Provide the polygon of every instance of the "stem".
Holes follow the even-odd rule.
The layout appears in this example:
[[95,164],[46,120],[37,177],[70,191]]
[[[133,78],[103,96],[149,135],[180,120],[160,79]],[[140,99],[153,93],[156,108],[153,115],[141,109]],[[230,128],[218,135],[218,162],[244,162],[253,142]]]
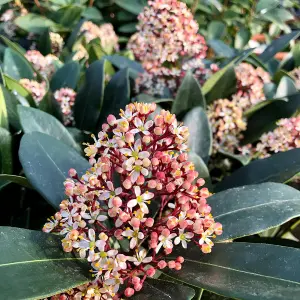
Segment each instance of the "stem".
[[199,0],[194,0],[191,10],[194,15],[196,11],[199,3],[201,1]]
[[90,0],[89,3],[89,7],[92,7],[94,3],[94,0]]

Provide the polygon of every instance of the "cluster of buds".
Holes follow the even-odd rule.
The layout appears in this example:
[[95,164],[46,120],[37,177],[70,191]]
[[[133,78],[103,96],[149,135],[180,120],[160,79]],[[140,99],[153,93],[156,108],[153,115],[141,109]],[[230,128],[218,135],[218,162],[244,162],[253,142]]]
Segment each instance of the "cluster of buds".
[[298,90],[300,90],[300,67],[296,68],[291,72],[291,74],[295,79],[295,83]]
[[130,40],[127,47],[133,52],[137,60],[141,61],[146,72],[137,79],[137,88],[138,92],[144,92],[149,94],[161,96],[166,88],[170,89],[172,96],[175,94],[187,70],[191,70],[199,81],[205,81],[212,71],[216,69],[216,65],[207,70],[202,60],[206,57],[207,47],[205,40],[198,32],[199,27],[191,12],[184,3],[176,0],[154,0],[149,1],[143,12],[138,16],[139,24],[137,27],[138,31]]
[[52,54],[56,56],[59,56],[63,50],[64,42],[63,38],[57,33],[50,32],[51,50]]
[[271,82],[269,74],[260,67],[254,68],[251,64],[245,63],[241,63],[235,68],[235,72],[237,79],[237,92],[233,95],[232,100],[235,101],[238,106],[244,111],[250,108],[254,105],[262,101],[266,100],[264,92],[264,85]]
[[55,99],[59,104],[63,115],[63,119],[64,125],[72,125],[74,119],[73,114],[72,108],[73,108],[75,101],[76,93],[73,89],[69,88],[61,88],[54,93],[54,97]]
[[22,86],[32,95],[32,97],[36,103],[37,104],[41,103],[40,102],[44,97],[46,93],[46,84],[44,81],[40,83],[34,80],[30,80],[26,78],[24,78],[19,81]]
[[48,56],[43,56],[39,51],[35,50],[28,50],[25,54],[26,59],[33,65],[34,69],[40,73],[43,77],[49,78],[52,76],[55,71],[55,67],[53,63],[54,61],[59,59],[57,57],[51,54],[46,55]]
[[75,53],[74,54],[72,58],[72,60],[77,61],[79,61],[83,59],[88,59],[89,57],[89,55],[87,51],[83,45],[82,44],[79,44],[75,45],[73,49]]
[[80,33],[82,33],[85,38],[86,42],[88,43],[94,39],[98,38],[100,39],[101,47],[106,51],[104,52],[110,53],[114,51],[112,50],[118,51],[119,47],[118,41],[119,39],[115,32],[113,27],[112,24],[108,23],[99,26],[95,24],[90,21],[85,21],[82,25],[80,29]]
[[278,127],[274,131],[266,133],[262,135],[259,142],[256,147],[255,151],[257,156],[261,158],[267,157],[275,153],[280,152],[287,151],[296,148],[300,148],[300,116],[287,119],[282,119],[277,122]]
[[[69,172],[70,178],[65,181],[65,194],[69,197],[60,204],[60,211],[55,214],[43,228],[44,232],[52,232],[62,235],[62,247],[66,252],[77,251],[82,258],[87,258],[91,265],[94,278],[91,289],[85,288],[85,299],[120,299],[123,294],[128,298],[141,289],[146,278],[154,276],[157,270],[167,268],[180,270],[185,258],[180,256],[173,260],[167,260],[167,256],[172,253],[174,245],[181,245],[185,250],[190,242],[196,244],[203,253],[211,252],[214,236],[222,234],[222,225],[214,221],[207,200],[210,194],[203,179],[199,178],[193,164],[188,161],[187,148],[188,128],[177,122],[175,115],[163,110],[153,118],[153,113],[156,108],[155,104],[132,103],[126,106],[125,111],[121,110],[119,119],[112,115],[108,115],[107,122],[103,126],[93,144],[87,144],[85,151],[92,166],[81,178],[73,168]],[[120,284],[124,287],[119,292]]]

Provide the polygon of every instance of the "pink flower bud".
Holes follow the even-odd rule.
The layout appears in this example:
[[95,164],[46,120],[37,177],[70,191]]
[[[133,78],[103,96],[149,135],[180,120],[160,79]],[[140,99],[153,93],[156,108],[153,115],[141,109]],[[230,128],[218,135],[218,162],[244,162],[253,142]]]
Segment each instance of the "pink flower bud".
[[164,269],[167,265],[167,264],[164,260],[160,260],[162,261],[159,261],[157,265],[159,269]]
[[149,243],[149,247],[152,249],[155,249],[157,247],[158,243],[155,241],[151,240]]
[[125,141],[129,144],[135,143],[134,142],[134,137],[133,133],[129,132],[128,131],[125,135]]
[[143,185],[145,181],[145,179],[143,175],[139,175],[136,182],[138,185]]
[[161,233],[164,237],[168,237],[170,234],[170,230],[169,230],[165,228]]
[[152,139],[151,136],[147,135],[148,136],[144,136],[142,139],[143,143],[148,144],[150,143]]
[[135,285],[134,286],[135,291],[140,291],[142,289],[143,285],[144,284],[140,283]]
[[207,245],[208,244],[203,244],[202,246],[201,244],[201,249],[203,253],[211,253],[211,246]]
[[113,206],[116,207],[121,207],[122,205],[122,200],[118,197],[114,197],[112,201]]
[[133,226],[131,227],[138,228],[140,227],[140,220],[137,218],[133,217],[130,222],[130,224]]
[[175,268],[176,264],[175,261],[171,260],[173,261],[169,261],[168,263],[168,267],[171,269]]
[[178,256],[180,257],[177,257],[176,262],[183,264],[182,263],[184,262],[184,258],[182,256]]
[[105,123],[103,124],[102,125],[102,130],[106,132],[109,128],[109,125]]
[[191,184],[189,181],[185,181],[182,186],[184,189],[188,190],[190,188]]
[[188,202],[189,198],[186,196],[181,196],[178,200],[179,204],[183,204],[182,205]]
[[163,117],[164,116],[158,115],[157,115],[154,120],[155,125],[158,126],[162,126],[164,122]]
[[124,231],[121,229],[117,229],[114,234],[114,235],[118,240],[123,239],[122,232]]
[[158,136],[162,135],[163,131],[161,127],[155,127],[154,130],[154,134],[158,135]]
[[124,188],[126,189],[130,189],[132,187],[132,183],[131,183],[130,179],[125,179],[123,183]]
[[121,211],[119,215],[120,220],[124,223],[128,221],[130,219],[130,215],[129,215],[126,213],[122,211]]
[[196,214],[196,210],[194,209],[189,209],[191,210],[187,211],[187,216],[189,219],[193,219],[194,218]]
[[114,126],[116,122],[116,119],[114,115],[110,114],[107,118],[107,122],[110,126]]
[[203,197],[207,198],[209,196],[209,192],[207,188],[202,188],[200,191],[200,196]]
[[214,224],[214,230],[216,235],[221,235],[223,231],[222,228],[222,224],[218,222]]
[[154,219],[152,218],[147,218],[145,222],[145,225],[148,227],[152,227],[154,223]]
[[181,153],[178,158],[180,162],[185,162],[186,161],[188,157],[187,153]]
[[75,177],[77,175],[77,171],[75,169],[71,168],[68,173],[70,177]]
[[158,158],[154,158],[156,157],[152,158],[151,162],[153,166],[158,166],[159,165],[159,161]]
[[157,171],[156,176],[159,180],[164,180],[165,178],[166,177],[164,172],[158,172]]
[[136,285],[140,283],[140,278],[136,276],[132,277],[132,282],[135,286]]
[[176,227],[178,223],[178,219],[175,217],[170,217],[168,221],[167,222],[167,226],[170,230]]
[[157,232],[151,232],[151,240],[157,240],[158,239],[158,235]]
[[126,297],[130,297],[134,295],[135,292],[134,289],[130,288],[126,288],[124,294]]
[[180,263],[176,262],[175,265],[175,270],[179,271],[180,269],[181,271],[182,265]]
[[162,187],[162,183],[157,183],[156,189],[158,190],[162,190],[163,186]]
[[172,193],[176,188],[174,184],[175,183],[170,182],[172,183],[167,184],[166,189],[169,193]]
[[153,267],[151,267],[146,271],[146,275],[150,277],[153,277],[155,275],[156,271]]
[[150,166],[151,164],[151,160],[150,162],[149,158],[144,158],[142,162],[143,162],[143,166],[146,168]]
[[156,188],[157,185],[156,181],[152,179],[152,181],[151,179],[148,183],[148,187],[152,189]]
[[179,223],[180,228],[183,229],[187,227],[188,225],[187,221],[185,220],[180,220]]
[[197,185],[201,187],[202,186],[205,184],[205,180],[201,178],[197,180]]

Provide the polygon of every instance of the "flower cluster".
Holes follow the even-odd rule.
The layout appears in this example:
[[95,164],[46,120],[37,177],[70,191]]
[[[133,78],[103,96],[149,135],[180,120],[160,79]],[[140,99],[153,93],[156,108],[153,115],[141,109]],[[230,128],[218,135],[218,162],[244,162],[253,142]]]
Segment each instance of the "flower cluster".
[[127,47],[132,50],[136,58],[141,61],[146,72],[140,75],[136,83],[138,92],[143,92],[154,95],[163,95],[165,88],[170,89],[171,95],[174,96],[187,70],[191,70],[196,78],[201,82],[205,81],[212,71],[216,69],[216,66],[206,69],[202,59],[206,57],[207,46],[203,37],[198,32],[199,27],[192,14],[185,4],[176,0],[155,0],[153,1],[148,1],[148,5],[139,16],[139,24],[137,27],[138,31],[130,40]]
[[102,48],[108,53],[110,53],[114,50],[119,50],[118,37],[116,34],[112,25],[113,24],[107,23],[100,26],[99,26],[95,24],[90,21],[85,21],[82,26],[81,25],[80,31],[84,36],[85,38],[87,43],[88,43],[94,39],[99,38],[101,43]]
[[291,74],[295,79],[295,83],[298,90],[300,90],[300,67],[296,68],[291,72]]
[[262,135],[259,142],[256,147],[256,154],[261,158],[267,157],[275,153],[280,152],[287,151],[296,148],[300,148],[300,116],[287,119],[282,119],[277,122],[278,127],[273,131],[269,132]]
[[64,41],[63,39],[58,33],[50,32],[51,50],[52,54],[56,56],[59,56],[61,53],[64,45]]
[[20,84],[27,90],[29,91],[32,96],[32,97],[36,103],[37,104],[41,103],[40,102],[44,97],[46,93],[46,84],[47,83],[43,82],[40,83],[34,80],[30,80],[26,78],[24,78],[20,80]]
[[72,109],[74,105],[75,101],[76,93],[73,89],[69,88],[61,88],[54,93],[54,97],[55,99],[59,104],[60,105],[63,116],[64,125],[72,125],[74,119]]
[[232,100],[235,101],[238,106],[244,111],[250,108],[254,105],[260,102],[265,100],[264,89],[264,85],[271,82],[269,74],[260,67],[254,68],[251,64],[245,63],[241,63],[235,68],[235,72],[237,79],[237,92],[233,95]]
[[53,74],[55,70],[55,66],[54,66],[53,62],[58,59],[57,57],[51,54],[46,55],[48,56],[43,56],[39,51],[35,50],[28,50],[25,54],[26,59],[31,63],[36,71],[37,71],[43,76],[47,78],[51,77]]
[[213,102],[208,108],[207,114],[211,125],[213,136],[213,154],[217,153],[221,149],[229,152],[234,153],[239,144],[242,137],[242,133],[246,128],[246,122],[243,116],[243,110],[233,101],[226,99],[220,99]]
[[[70,178],[64,182],[67,199],[62,201],[59,212],[55,214],[43,228],[44,232],[53,232],[63,236],[62,242],[63,248],[67,253],[74,250],[83,258],[87,258],[91,265],[94,280],[89,286],[73,291],[81,294],[83,289],[87,300],[97,296],[97,299],[117,299],[124,294],[119,289],[123,284],[125,297],[129,297],[141,289],[146,278],[154,276],[158,269],[171,268],[179,271],[184,260],[181,256],[166,262],[165,257],[171,253],[175,244],[187,249],[188,242],[193,242],[205,253],[211,252],[214,236],[222,233],[222,225],[214,221],[207,200],[210,194],[203,179],[198,178],[198,173],[187,157],[187,148],[188,128],[177,122],[175,115],[163,110],[153,118],[151,116],[156,108],[155,104],[134,103],[127,105],[125,111],[121,110],[119,119],[112,115],[108,116],[107,123],[103,124],[97,140],[93,135],[94,144],[88,144],[85,151],[92,166],[81,178],[73,168],[69,172]],[[119,241],[120,247],[115,246]]]
[[88,59],[89,57],[89,55],[87,51],[83,45],[82,44],[79,44],[75,45],[73,49],[75,52],[72,58],[72,60],[79,61],[82,59]]

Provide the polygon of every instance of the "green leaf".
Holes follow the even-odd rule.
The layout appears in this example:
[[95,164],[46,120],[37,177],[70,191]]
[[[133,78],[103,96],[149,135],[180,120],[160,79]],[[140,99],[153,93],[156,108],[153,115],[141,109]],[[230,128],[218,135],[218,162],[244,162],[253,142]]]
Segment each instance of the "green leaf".
[[1,173],[4,173],[11,174],[13,169],[13,165],[12,148],[12,139],[11,135],[9,131],[3,128],[0,128],[0,167]]
[[15,183],[24,187],[32,189],[33,188],[26,178],[21,176],[12,175],[6,174],[0,174],[0,188],[1,188],[11,183]]
[[26,177],[32,185],[53,207],[57,209],[62,200],[65,199],[63,183],[68,176],[68,172],[70,168],[75,168],[80,176],[87,170],[90,168],[90,164],[83,158],[82,158],[78,152],[55,138],[39,132],[32,132],[24,135],[21,141],[19,152],[19,158],[24,170]]
[[0,0],[0,5],[2,5],[10,2],[14,0]]
[[187,72],[180,86],[175,99],[172,106],[172,113],[176,114],[177,115],[184,113],[195,107],[200,106],[204,109],[206,109],[206,102],[201,90],[200,84],[198,82],[194,77],[191,71]]
[[19,80],[23,78],[34,79],[33,69],[32,68],[27,60],[17,52],[14,50],[10,48],[6,48],[4,53],[3,68],[3,72],[10,76],[11,77],[17,80]]
[[248,28],[244,27],[241,28],[240,27],[237,33],[235,38],[235,42],[234,47],[237,49],[243,49],[248,43],[250,39],[251,35],[250,30]]
[[148,278],[144,283],[143,287],[141,291],[136,293],[131,299],[134,300],[143,300],[150,299],[155,298],[153,299],[168,300],[172,299],[181,300],[189,300],[193,298],[196,292],[191,288],[180,284],[165,280],[157,279],[152,279]]
[[198,155],[207,163],[212,150],[212,133],[210,125],[206,114],[202,107],[195,107],[189,112],[185,116],[183,120],[184,125],[188,127],[190,134],[188,140],[188,146],[190,150],[194,152]]
[[36,104],[29,91],[24,88],[18,81],[12,78],[5,74],[3,74],[3,77],[5,82],[5,86],[13,93],[17,96],[18,95],[19,95],[27,100],[31,107],[36,107]]
[[210,40],[209,39],[208,44],[213,51],[214,51],[215,55],[221,58],[223,57],[228,58],[229,58],[233,57],[236,53],[236,51],[232,48],[220,40]]
[[80,65],[77,61],[73,61],[67,63],[56,72],[53,76],[50,83],[50,87],[53,92],[60,89],[64,87],[69,87],[67,88],[75,89],[80,76]]
[[67,28],[71,28],[78,23],[79,20],[84,9],[84,8],[85,7],[73,4],[65,6],[54,12],[53,17],[53,19],[56,23],[61,25]]
[[285,25],[285,23],[294,19],[294,16],[287,10],[283,8],[275,8],[271,10],[270,10],[262,15],[262,19],[268,20],[269,21],[274,23],[272,24],[277,24],[283,26]]
[[143,7],[147,5],[147,1],[145,0],[115,0],[115,3],[120,7],[132,13],[137,15],[145,8]]
[[208,40],[221,39],[225,36],[227,31],[225,23],[224,23],[220,21],[216,21],[214,20],[210,22],[208,26],[208,37],[207,35]]
[[279,1],[277,0],[259,0],[256,6],[255,11],[258,13],[263,14],[279,5]]
[[[225,243],[223,244],[216,244],[213,248],[211,254],[203,254],[198,247],[194,246],[184,253],[185,262],[182,266],[181,271],[168,271],[169,275],[183,282],[196,287],[205,289],[228,297],[237,299],[260,300],[295,300],[299,291],[300,275],[300,249],[264,244],[238,243]],[[175,250],[170,256],[175,259],[177,255],[183,255],[182,251]]]
[[[21,104],[20,103],[14,94],[9,91],[8,89],[1,85],[0,84],[0,88],[2,91],[2,96],[4,96],[4,98],[6,106],[7,116],[9,123],[10,124],[17,130],[21,130],[21,126],[19,121],[19,117],[17,111],[17,105]],[[1,98],[2,98],[0,93],[0,104],[1,102]],[[0,107],[2,107],[1,104]],[[9,127],[4,127],[7,128]]]
[[41,53],[45,56],[52,53],[51,41],[50,36],[50,32],[49,28],[46,28],[42,34],[40,36],[38,40],[38,48]]
[[279,38],[275,40],[269,45],[268,46],[263,53],[259,55],[259,59],[264,63],[268,62],[270,59],[274,57],[274,55],[283,49],[288,45],[290,41],[297,38],[300,34],[300,30],[297,30],[285,35],[284,35]]
[[3,86],[1,85],[0,85],[0,128],[3,128],[8,129],[9,125],[8,119],[8,115],[6,103],[5,94],[3,90]]
[[224,231],[222,235],[217,237],[216,241],[223,241],[251,235],[259,233],[268,229],[282,224],[300,215],[300,192],[292,187],[283,184],[267,182],[255,185],[247,185],[230,189],[217,193],[210,197],[208,201],[212,208],[212,212],[215,220],[223,225]]
[[13,42],[6,37],[2,35],[0,35],[0,39],[10,48],[14,50],[20,54],[23,55],[26,53],[26,50],[21,47],[21,46],[16,43]]
[[132,23],[128,23],[123,25],[118,28],[118,31],[124,33],[132,33],[136,32],[136,28],[137,24],[136,22],[130,22]]
[[243,165],[245,166],[246,165],[251,161],[251,157],[246,155],[240,155],[234,154],[223,150],[219,150],[217,151],[227,157],[231,158],[238,161]]
[[85,19],[81,19],[74,27],[74,28],[71,33],[67,41],[66,45],[71,52],[72,50],[72,49],[78,37],[80,30],[80,29],[82,25],[85,21]]
[[101,13],[97,8],[93,7],[86,7],[84,11],[82,12],[81,16],[86,19],[89,20],[96,22],[101,22],[99,21],[103,20],[103,17]]
[[42,34],[46,28],[49,28],[54,31],[61,29],[63,29],[62,27],[51,20],[45,17],[36,14],[30,13],[23,16],[20,16],[15,19],[15,24],[24,30],[29,32],[38,34]]
[[63,252],[61,244],[61,237],[37,231],[8,227],[0,227],[0,242],[1,246],[0,269],[0,279],[1,298],[6,299],[43,299],[80,285],[87,283],[90,279],[88,273],[88,266],[80,259],[71,254]]
[[293,48],[292,51],[293,56],[295,64],[295,67],[300,67],[300,43],[296,43]]
[[188,155],[188,159],[194,164],[195,168],[195,169],[199,174],[199,178],[203,178],[205,181],[205,186],[209,188],[210,191],[212,191],[212,185],[210,176],[209,171],[205,163],[201,157],[195,153],[193,152],[189,152]]
[[102,124],[106,119],[109,114],[118,115],[121,109],[125,108],[125,106],[129,103],[130,99],[130,91],[129,72],[128,68],[119,71],[114,75],[108,84],[105,89],[104,96],[103,104],[101,110],[98,126]]
[[24,133],[39,132],[47,134],[61,141],[67,145],[79,151],[80,151],[80,148],[66,128],[54,117],[38,109],[18,105],[18,112],[20,120]]
[[103,103],[105,74],[104,71],[105,65],[105,61],[94,61],[89,67],[86,71],[85,83],[76,96],[74,112],[76,127],[83,130],[90,131],[94,131],[97,125],[98,120],[100,115],[100,111]]
[[263,159],[256,160],[244,167],[239,169],[226,178],[220,183],[216,187],[216,191],[221,191],[229,188],[252,184],[256,184],[266,182],[268,181],[282,183],[286,182],[299,172],[300,172],[300,149],[293,149],[285,152],[281,152],[274,154],[270,157]]

